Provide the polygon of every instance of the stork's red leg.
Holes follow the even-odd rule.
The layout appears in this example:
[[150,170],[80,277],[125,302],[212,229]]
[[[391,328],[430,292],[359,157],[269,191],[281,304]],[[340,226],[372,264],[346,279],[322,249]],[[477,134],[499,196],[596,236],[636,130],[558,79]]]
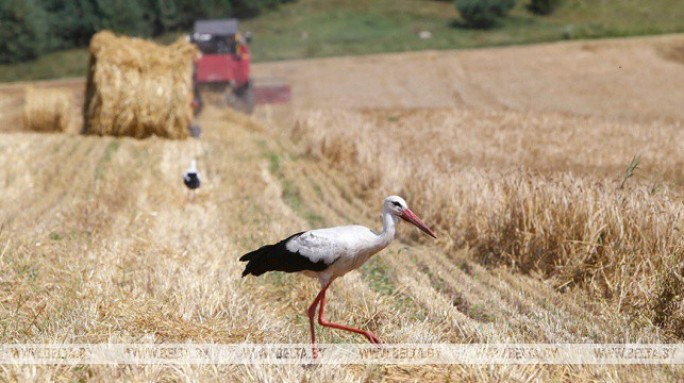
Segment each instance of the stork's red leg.
[[325,298],[325,294],[327,287],[321,291],[322,295],[320,299],[320,307],[319,312],[318,323],[323,326],[332,328],[339,329],[360,334],[367,338],[370,343],[374,344],[378,344],[382,343],[377,336],[370,332],[338,324],[332,323],[325,319],[324,314]]
[[310,321],[311,340],[312,346],[312,354],[314,359],[317,359],[318,353],[316,347],[315,337],[314,318],[316,312],[316,308],[318,304],[325,296],[325,292],[330,285],[330,282],[322,288],[316,297],[311,305],[308,310],[308,314]]

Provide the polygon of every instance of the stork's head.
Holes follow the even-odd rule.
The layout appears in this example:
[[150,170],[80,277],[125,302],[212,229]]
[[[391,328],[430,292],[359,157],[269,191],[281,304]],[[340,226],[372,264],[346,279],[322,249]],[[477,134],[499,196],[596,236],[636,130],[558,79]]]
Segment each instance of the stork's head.
[[411,223],[420,229],[420,230],[434,238],[436,238],[435,233],[423,223],[421,219],[410,210],[405,200],[398,196],[393,195],[388,197],[384,201],[384,210],[406,221]]

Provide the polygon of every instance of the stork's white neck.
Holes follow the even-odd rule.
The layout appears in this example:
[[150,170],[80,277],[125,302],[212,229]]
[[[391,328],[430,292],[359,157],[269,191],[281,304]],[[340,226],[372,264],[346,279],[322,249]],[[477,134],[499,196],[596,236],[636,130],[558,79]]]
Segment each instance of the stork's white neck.
[[383,248],[389,245],[394,238],[396,231],[396,226],[398,221],[398,217],[387,210],[384,210],[382,215],[383,219],[383,231],[378,235],[378,239]]

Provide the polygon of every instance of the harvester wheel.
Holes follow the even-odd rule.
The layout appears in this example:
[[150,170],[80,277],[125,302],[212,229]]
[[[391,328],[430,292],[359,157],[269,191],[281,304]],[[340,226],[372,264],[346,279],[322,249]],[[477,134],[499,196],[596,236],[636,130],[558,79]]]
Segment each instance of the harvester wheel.
[[204,106],[204,103],[201,94],[200,95],[198,91],[192,101],[193,116],[198,116],[201,112]]
[[243,86],[234,90],[233,94],[227,94],[226,97],[227,102],[235,109],[244,113],[251,114],[254,108],[254,91],[252,82],[250,81]]

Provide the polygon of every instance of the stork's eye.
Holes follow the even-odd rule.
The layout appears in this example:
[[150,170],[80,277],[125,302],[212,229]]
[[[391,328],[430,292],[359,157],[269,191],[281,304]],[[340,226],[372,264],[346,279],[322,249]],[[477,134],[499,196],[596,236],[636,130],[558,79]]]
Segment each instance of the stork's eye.
[[401,207],[401,204],[399,202],[393,201],[392,200],[392,204],[398,207]]

